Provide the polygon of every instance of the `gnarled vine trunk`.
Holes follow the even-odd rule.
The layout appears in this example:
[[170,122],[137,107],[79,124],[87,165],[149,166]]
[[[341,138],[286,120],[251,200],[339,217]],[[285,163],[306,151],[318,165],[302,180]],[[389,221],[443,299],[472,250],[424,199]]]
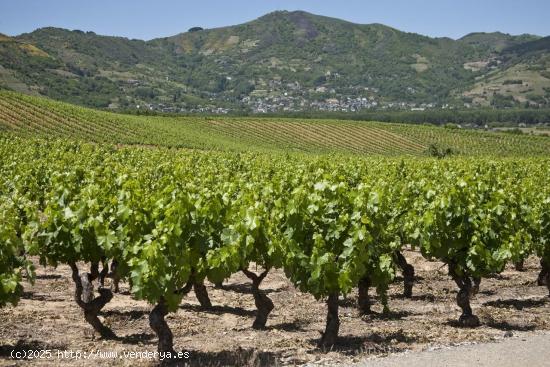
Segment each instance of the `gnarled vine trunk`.
[[105,279],[108,275],[109,271],[109,267],[108,262],[106,259],[102,259],[102,269],[100,273],[99,274],[99,283],[100,287],[104,287],[105,281]]
[[75,301],[84,312],[85,319],[103,338],[114,338],[116,337],[112,330],[101,323],[100,319],[98,317],[100,310],[114,297],[110,289],[98,287],[99,297],[94,298],[92,282],[94,278],[93,275],[98,276],[94,271],[95,266],[93,263],[91,273],[80,274],[76,263],[71,263],[70,265],[72,272],[72,278],[75,285]]
[[471,296],[474,296],[478,294],[480,289],[481,280],[482,279],[478,277],[474,277],[472,278],[473,282],[473,286],[471,292]]
[[248,278],[252,280],[252,291],[257,311],[256,317],[253,324],[253,329],[265,329],[268,317],[271,312],[274,308],[274,304],[271,300],[260,288],[261,283],[268,273],[269,269],[258,275],[246,269],[241,270]]
[[158,338],[158,347],[157,349],[159,353],[169,353],[173,356],[175,353],[173,346],[173,335],[164,317],[168,314],[168,309],[165,302],[164,298],[161,297],[157,304],[155,306],[150,313],[149,318],[149,324],[152,330],[154,331]]
[[337,339],[339,330],[340,322],[338,313],[339,309],[339,297],[338,293],[333,293],[328,296],[327,302],[327,312],[326,327],[321,339],[321,347],[325,348],[329,348],[336,344]]
[[111,287],[114,293],[119,293],[119,287],[120,277],[117,272],[117,268],[118,264],[116,260],[112,260],[110,267],[109,262],[105,257],[102,261],[102,269],[99,273],[99,281],[100,287],[104,287],[106,277],[107,278],[111,278],[113,282]]
[[540,263],[541,265],[541,270],[538,277],[537,284],[540,286],[548,285],[547,277],[550,272],[549,269],[549,267],[544,260],[541,259]]
[[408,298],[412,298],[413,290],[415,275],[415,270],[413,266],[409,264],[404,256],[400,251],[396,251],[395,256],[397,264],[402,271],[404,280],[404,297]]
[[449,265],[449,272],[451,276],[459,288],[459,291],[457,295],[457,302],[458,306],[462,309],[462,314],[458,321],[460,326],[471,327],[476,327],[480,325],[479,318],[473,314],[470,304],[470,297],[472,294],[472,280],[466,275],[458,275]]
[[538,284],[542,286],[546,285],[549,292],[549,298],[550,296],[550,264],[543,260],[541,260],[541,265],[542,269],[539,275]]
[[519,272],[523,272],[524,270],[524,259],[521,259],[516,262],[515,261],[514,267],[515,265],[515,270]]
[[193,287],[193,280],[194,279],[190,278],[184,287],[176,291],[176,294],[186,295],[190,292]]
[[90,271],[89,275],[90,281],[92,281],[96,280],[99,276],[100,275],[99,268],[99,262],[92,262],[90,266]]
[[202,308],[211,308],[212,306],[206,287],[204,284],[204,281],[199,281],[195,280],[193,284],[193,286],[194,292]]
[[360,314],[364,315],[371,313],[371,306],[369,298],[369,288],[371,284],[369,277],[365,276],[359,281],[358,288],[358,307]]
[[110,272],[110,276],[113,281],[114,291],[115,293],[119,293],[120,273],[118,269],[118,262],[115,258],[111,263]]

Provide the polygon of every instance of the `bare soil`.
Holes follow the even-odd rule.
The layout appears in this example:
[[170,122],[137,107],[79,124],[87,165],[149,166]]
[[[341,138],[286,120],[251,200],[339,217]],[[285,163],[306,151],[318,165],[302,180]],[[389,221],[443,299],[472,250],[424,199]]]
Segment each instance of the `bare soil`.
[[[512,268],[482,281],[480,293],[472,300],[472,307],[481,320],[483,326],[473,329],[461,328],[455,323],[461,312],[455,302],[457,288],[440,262],[427,262],[416,252],[409,251],[404,255],[415,267],[417,279],[412,300],[402,297],[403,286],[399,277],[390,290],[390,314],[384,316],[376,292],[371,288],[374,314],[360,317],[355,307],[357,299],[356,292],[340,301],[340,336],[338,344],[329,352],[316,347],[325,324],[326,304],[295,289],[280,270],[271,272],[260,286],[275,303],[265,331],[252,330],[255,313],[254,299],[251,293],[251,282],[242,274],[236,274],[224,283],[223,290],[206,284],[213,305],[211,309],[203,310],[192,292],[185,297],[178,312],[168,315],[167,320],[173,332],[176,350],[189,352],[189,357],[180,365],[197,366],[229,366],[316,365],[350,364],[375,355],[386,355],[408,350],[415,351],[474,342],[489,342],[512,336],[526,336],[550,330],[550,301],[547,288],[537,286],[536,281],[539,269],[538,259],[532,257],[525,263],[525,272],[518,272]],[[26,284],[23,298],[18,306],[0,309],[0,366],[34,365],[39,366],[157,366],[158,359],[124,356],[124,352],[156,352],[156,338],[148,323],[148,315],[152,305],[133,299],[126,284],[121,284],[121,290],[103,310],[102,319],[119,337],[115,340],[102,340],[84,320],[82,312],[73,300],[74,287],[69,267],[61,266],[56,269],[37,266],[37,279],[34,285]],[[10,357],[15,352],[24,353],[30,350],[50,350],[51,356],[43,352],[32,359],[16,360]],[[88,359],[75,359],[77,352],[88,353]]]

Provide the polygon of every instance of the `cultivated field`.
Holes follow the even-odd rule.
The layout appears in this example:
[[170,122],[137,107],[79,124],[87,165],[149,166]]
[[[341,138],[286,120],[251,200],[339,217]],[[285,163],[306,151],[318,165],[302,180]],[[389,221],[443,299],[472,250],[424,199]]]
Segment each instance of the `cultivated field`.
[[[151,365],[162,362],[153,352],[177,356],[169,361],[178,366],[255,366],[353,363],[374,356],[460,343],[486,342],[550,331],[549,301],[550,279],[550,170],[548,137],[384,123],[286,119],[128,116],[92,110],[9,92],[0,92],[0,288],[0,365]],[[434,147],[454,153],[449,157],[428,157]]]
[[384,155],[410,155],[419,156],[428,154],[431,144],[443,149],[450,148],[455,154],[468,155],[522,156],[550,154],[550,138],[543,136],[520,136],[502,133],[441,128],[432,126],[328,120],[279,119],[251,117],[244,118],[226,117],[165,117],[124,115],[92,110],[42,98],[28,96],[0,90],[0,130],[27,136],[63,137],[88,141],[132,145],[144,145],[188,148],[245,151],[263,151]]
[[[231,277],[220,290],[208,282],[207,287],[213,306],[203,309],[192,293],[184,299],[177,312],[167,317],[176,342],[176,351],[189,351],[188,366],[290,366],[308,363],[323,366],[358,362],[366,358],[377,357],[406,350],[419,350],[438,346],[477,342],[495,342],[510,337],[524,337],[531,334],[550,331],[550,307],[546,287],[537,287],[538,261],[532,258],[526,263],[525,272],[517,272],[512,268],[483,281],[480,292],[471,303],[484,325],[474,329],[456,327],[455,317],[461,310],[455,305],[456,287],[440,262],[426,262],[418,253],[407,251],[406,256],[416,269],[418,276],[412,299],[403,298],[401,278],[391,286],[389,294],[391,312],[383,316],[379,298],[374,293],[372,315],[361,316],[356,308],[357,292],[341,299],[341,339],[331,351],[325,352],[317,347],[324,324],[326,311],[324,303],[295,289],[280,271],[269,274],[263,287],[276,306],[264,331],[252,330],[255,308],[249,280],[241,274]],[[20,306],[0,309],[0,337],[2,344],[0,351],[0,365],[43,366],[155,366],[157,362],[151,359],[120,359],[107,355],[98,360],[57,359],[57,351],[105,352],[156,351],[156,338],[148,324],[149,304],[131,298],[127,284],[122,284],[121,290],[104,309],[101,319],[117,333],[118,340],[101,340],[84,321],[78,306],[74,303],[70,270],[66,265],[56,269],[39,267],[36,285],[27,285]],[[55,357],[49,360],[9,361],[9,352],[14,350],[51,349]]]

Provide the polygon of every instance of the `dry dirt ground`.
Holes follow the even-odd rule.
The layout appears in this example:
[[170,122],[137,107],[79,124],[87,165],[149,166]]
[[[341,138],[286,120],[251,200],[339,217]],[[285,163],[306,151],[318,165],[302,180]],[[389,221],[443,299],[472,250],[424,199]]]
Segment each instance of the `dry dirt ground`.
[[550,348],[550,334],[544,333],[538,335],[525,335],[518,337],[512,337],[503,341],[488,343],[470,344],[451,347],[443,347],[422,351],[406,352],[380,358],[371,358],[359,364],[352,365],[356,367],[440,367],[444,366],[455,367],[543,367],[548,367],[548,352]]
[[[357,295],[353,293],[340,302],[341,323],[339,344],[331,351],[323,351],[316,347],[325,324],[326,308],[324,303],[298,291],[288,282],[281,271],[272,271],[261,285],[276,305],[264,332],[251,329],[255,309],[249,279],[238,273],[226,282],[223,290],[207,285],[214,308],[202,311],[193,293],[185,297],[178,312],[166,317],[173,332],[176,350],[189,352],[189,358],[181,365],[196,366],[225,366],[320,365],[351,364],[369,357],[466,343],[495,341],[511,336],[528,336],[550,330],[550,301],[546,287],[537,287],[536,282],[539,266],[537,258],[527,260],[524,273],[510,268],[499,275],[483,280],[480,292],[471,303],[484,326],[474,329],[458,328],[455,322],[461,312],[455,303],[457,289],[441,263],[425,261],[419,254],[409,251],[406,256],[416,269],[417,279],[413,299],[403,299],[400,278],[390,289],[390,307],[392,312],[387,317],[381,314],[382,308],[373,289],[374,315],[360,317],[355,308]],[[32,365],[37,366],[156,366],[159,362],[152,358],[123,355],[129,352],[155,352],[157,339],[147,323],[151,306],[130,296],[127,284],[122,284],[121,290],[103,310],[102,317],[118,336],[118,340],[101,340],[84,321],[82,313],[73,300],[73,285],[68,267],[61,265],[58,269],[38,267],[36,284],[25,286],[25,293],[18,307],[9,306],[0,310],[0,366]],[[14,360],[10,355],[15,352],[23,353],[30,350],[43,350],[38,359]]]

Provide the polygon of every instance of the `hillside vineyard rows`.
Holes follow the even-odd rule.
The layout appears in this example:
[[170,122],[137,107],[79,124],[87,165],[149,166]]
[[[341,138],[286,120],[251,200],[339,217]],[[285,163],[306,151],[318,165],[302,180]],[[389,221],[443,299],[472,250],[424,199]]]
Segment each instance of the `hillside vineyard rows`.
[[134,116],[104,112],[75,106],[38,97],[34,97],[6,91],[0,91],[0,131],[6,131],[22,136],[35,136],[68,138],[86,141],[127,145],[145,145],[214,150],[273,152],[336,153],[358,155],[388,155],[392,156],[409,155],[417,156],[426,155],[432,145],[450,149],[455,153],[463,155],[524,156],[547,156],[550,152],[550,139],[545,136],[521,136],[503,133],[450,129],[440,127],[391,123],[261,118],[210,117],[180,117]]
[[[456,158],[440,160],[425,158],[362,158],[347,156],[301,156],[253,153],[182,151],[112,146],[8,135],[0,137],[0,305],[16,304],[23,291],[23,279],[33,280],[34,269],[29,257],[39,257],[41,265],[70,265],[75,288],[75,307],[82,308],[86,320],[105,339],[117,334],[97,318],[100,311],[113,298],[113,290],[103,284],[104,277],[129,280],[133,297],[151,302],[150,325],[158,337],[158,352],[174,353],[174,340],[165,316],[178,308],[183,296],[194,287],[199,297],[207,297],[204,280],[218,283],[240,271],[250,278],[258,314],[251,328],[263,329],[275,306],[260,286],[269,270],[280,268],[297,288],[327,302],[326,326],[319,344],[328,348],[336,342],[339,330],[338,299],[359,287],[359,310],[369,312],[368,289],[375,286],[386,311],[392,306],[384,296],[399,267],[405,276],[405,296],[412,295],[412,271],[400,253],[405,244],[411,244],[427,258],[443,261],[458,288],[457,303],[462,310],[458,323],[464,327],[480,324],[468,299],[483,286],[482,277],[501,272],[507,263],[517,263],[533,254],[541,258],[540,284],[550,285],[550,160],[545,158]],[[92,282],[99,279],[98,296],[94,296]],[[91,270],[82,272],[83,265]]]

